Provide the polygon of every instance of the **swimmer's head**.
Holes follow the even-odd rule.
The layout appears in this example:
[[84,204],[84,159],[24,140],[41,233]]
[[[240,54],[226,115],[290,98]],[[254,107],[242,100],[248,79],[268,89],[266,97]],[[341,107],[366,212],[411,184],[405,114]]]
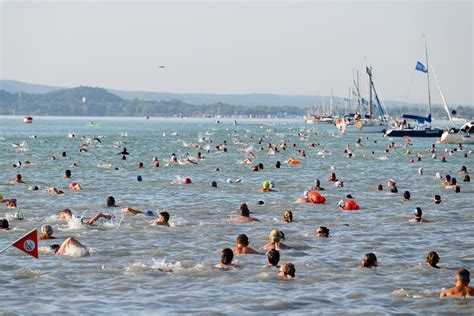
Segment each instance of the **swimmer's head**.
[[108,207],[115,207],[116,205],[116,204],[115,200],[113,196],[108,196],[110,197],[107,197],[106,203]]
[[44,225],[41,227],[41,231],[44,236],[52,237],[50,236],[52,236],[54,232],[52,226],[48,225]]
[[226,248],[222,250],[221,255],[221,263],[225,265],[231,264],[233,259],[233,253],[232,249],[228,248]]
[[65,172],[65,176],[66,178],[70,178],[72,174],[71,170],[67,169]]
[[231,183],[233,182],[231,178],[229,178],[225,181],[230,184]]
[[420,207],[416,207],[415,212],[415,217],[420,218],[422,217],[422,209]]
[[284,274],[286,276],[290,276],[291,278],[295,278],[295,274],[296,270],[294,264],[290,263],[284,263],[280,268],[280,272]]
[[275,249],[272,249],[267,252],[267,257],[268,261],[271,266],[277,266],[280,260],[280,253],[279,251]]
[[152,162],[154,162],[158,161],[158,158],[156,156],[152,158]]
[[318,228],[316,232],[316,236],[319,237],[329,237],[329,229],[326,227],[322,226]]
[[187,184],[191,184],[192,182],[190,178],[186,177],[183,179],[183,183]]
[[272,230],[269,235],[269,240],[272,242],[279,242],[283,239],[282,236],[281,232],[277,230]]
[[260,200],[256,203],[259,205],[263,205],[266,203],[262,200]]
[[274,181],[270,181],[270,188],[275,189],[276,185]]
[[383,191],[383,187],[382,184],[378,184],[376,188],[376,191]]
[[250,216],[250,209],[249,211],[248,207],[246,203],[241,203],[240,206],[240,210],[241,216],[248,217]]
[[319,179],[316,179],[315,181],[315,185],[318,186],[320,186],[321,183]]
[[361,262],[361,267],[370,268],[378,266],[377,259],[374,253],[367,253]]
[[436,172],[435,177],[435,179],[439,179],[438,180],[442,178],[441,173],[440,172]]
[[467,174],[466,174],[463,179],[463,182],[470,182],[470,176]]
[[343,181],[336,181],[335,184],[336,187],[344,187],[344,185]]
[[0,219],[0,229],[8,230],[9,228],[9,223],[7,219]]
[[304,191],[303,194],[303,196],[307,198],[309,193],[308,191]]
[[140,175],[139,174],[136,178],[137,181],[140,182],[142,181],[142,176]]
[[51,246],[50,244],[50,249],[52,250],[55,255],[60,248],[60,245],[58,244],[52,244]]
[[336,170],[336,168],[333,164],[330,168],[331,171],[332,169],[332,171]]
[[403,194],[404,201],[405,200],[410,200],[411,196],[410,192],[409,191],[405,191]]
[[439,204],[441,203],[441,199],[440,195],[436,195],[435,194],[434,199],[435,204]]
[[160,217],[164,223],[168,223],[169,222],[170,214],[167,212],[160,212]]
[[349,194],[345,197],[348,199],[353,199],[352,195],[350,194]]
[[250,245],[249,244],[248,236],[244,234],[240,234],[236,239],[236,243],[239,244],[246,246]]
[[215,181],[211,181],[210,186],[210,187],[217,188],[217,182]]
[[67,219],[72,217],[72,215],[73,215],[71,210],[67,208],[64,208],[60,213],[60,219]]
[[270,188],[270,182],[266,180],[266,181],[263,182],[262,186],[265,190],[266,189]]
[[466,284],[464,285],[468,285],[470,282],[470,272],[466,269],[462,268],[456,271],[456,282],[460,282]]
[[290,210],[286,210],[283,215],[283,217],[286,222],[291,223],[293,220],[293,214]]
[[428,254],[426,261],[431,267],[437,267],[437,263],[438,263],[440,259],[438,254],[435,252],[433,251]]

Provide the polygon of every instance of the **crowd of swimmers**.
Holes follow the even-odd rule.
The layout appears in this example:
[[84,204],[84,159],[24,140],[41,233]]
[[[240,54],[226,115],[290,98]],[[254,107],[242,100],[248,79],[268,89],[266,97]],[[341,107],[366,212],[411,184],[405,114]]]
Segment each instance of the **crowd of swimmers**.
[[[240,265],[233,263],[234,256],[241,255],[266,255],[266,267],[278,269],[278,276],[284,279],[292,279],[296,277],[296,266],[290,262],[280,263],[281,252],[292,247],[284,243],[285,235],[282,231],[274,229],[270,231],[267,243],[258,248],[249,247],[250,242],[247,235],[241,234],[236,237],[234,248],[223,248],[220,255],[220,262],[214,266],[222,270],[240,269]],[[58,256],[78,255],[83,256],[89,255],[89,248],[71,236],[60,243],[55,243],[50,246],[51,251]],[[456,271],[454,287],[441,292],[440,296],[457,296],[464,297],[473,295],[473,289],[469,287],[470,275],[468,269],[462,268]],[[69,209],[65,208],[59,212],[57,219],[61,221],[77,220],[80,225],[94,225],[100,220],[111,220],[115,215],[99,212],[88,218],[77,216]],[[147,210],[140,210],[129,207],[120,208],[124,214],[132,216],[138,215],[149,216],[151,225],[164,226],[170,226],[170,212],[164,212],[157,213]],[[327,201],[323,194],[325,190],[321,184],[321,180],[316,179],[313,185],[297,199],[295,203],[325,204]],[[240,215],[231,219],[232,222],[244,223],[249,222],[259,222],[259,219],[251,216],[251,211],[246,203],[241,203],[238,211]],[[197,164],[200,159],[205,159],[200,151],[193,158],[188,153],[179,158],[173,153],[166,163]],[[351,194],[347,194],[344,199],[339,200],[338,207],[345,211],[355,211],[361,209]],[[459,193],[461,189],[455,177],[445,175],[444,180],[439,172],[434,179],[442,181],[445,188]],[[360,266],[364,268],[377,268],[378,262],[375,253],[367,253],[360,262]],[[46,224],[41,226],[39,240],[56,240],[52,226]],[[266,147],[267,154],[272,155],[285,151],[289,146],[285,142],[279,145],[269,143]],[[344,186],[344,182],[337,178],[334,165],[326,182],[340,188]],[[426,262],[428,266],[437,269],[440,258],[438,254],[432,251],[427,256]],[[265,180],[258,191],[264,193],[278,191],[273,181]],[[422,223],[430,222],[424,218],[421,207],[416,206],[413,218],[408,221]],[[240,163],[251,164],[257,156],[249,149],[242,148],[239,150],[248,156]],[[0,194],[0,203],[4,203],[7,209],[15,209],[18,201],[14,198],[5,199]],[[330,238],[330,229],[322,226],[315,230],[316,238]],[[399,192],[397,182],[393,179],[388,179],[386,186],[390,193],[395,194]],[[466,166],[462,166],[456,173],[462,177],[464,183],[470,182],[470,176]],[[287,223],[293,223],[293,211],[285,210],[283,214],[283,220]],[[17,185],[25,183],[20,172],[8,183]],[[55,187],[49,187],[44,190],[53,195],[65,194],[63,190]],[[92,138],[89,143],[80,145],[79,152],[86,152],[89,144],[93,142],[101,142],[99,138]],[[0,219],[0,230],[10,230],[10,222],[6,219]],[[69,190],[78,191],[82,190],[81,185],[73,180],[68,187]],[[106,207],[117,207],[114,197],[110,196],[106,199]],[[215,149],[219,152],[227,152],[227,142],[216,145]],[[301,163],[296,158],[291,157],[283,162],[289,165],[296,165]],[[126,160],[130,154],[125,146],[118,154],[122,156],[122,160]],[[250,167],[251,171],[260,171],[264,170],[263,162]],[[192,180],[188,177],[172,181],[176,183],[191,184]],[[347,158],[352,158],[354,153],[348,144],[344,150]],[[402,195],[402,201],[412,200],[410,191],[404,191]],[[307,155],[305,151],[300,149],[295,149],[299,158],[305,159]],[[12,166],[18,169],[31,163],[27,161],[23,163],[19,161]],[[155,156],[152,161],[153,168],[160,168],[160,162]],[[429,150],[432,159],[437,159],[434,144]],[[442,203],[441,196],[437,194],[433,199],[433,203],[438,204]],[[68,169],[64,173],[64,178],[68,179],[72,178],[72,171]],[[400,145],[391,142],[385,152]],[[375,191],[384,191],[383,185],[379,184],[375,187]],[[145,168],[144,163],[140,161],[135,165],[139,169]],[[362,138],[358,138],[356,147],[363,147]],[[227,183],[237,183],[242,180],[229,178]],[[217,188],[217,181],[211,181],[209,188]],[[274,166],[278,170],[283,164],[278,160]],[[405,145],[407,154],[411,154],[408,141]],[[22,220],[22,216],[19,212],[15,214],[15,219]],[[203,150],[202,146],[191,144],[194,149]],[[423,155],[419,153],[416,157],[417,161],[422,161]],[[111,168],[112,164],[103,164],[100,168]],[[306,140],[307,136],[299,132],[300,139]],[[418,168],[418,173],[423,176],[424,168]],[[38,186],[30,186],[29,190],[39,190]],[[261,150],[265,150],[262,144],[264,138],[260,138]],[[439,161],[445,162],[447,158],[443,155]],[[60,157],[66,157],[66,152],[62,152]],[[137,181],[142,181],[142,177],[137,175]],[[310,147],[315,147],[320,144],[311,144]],[[455,151],[463,149],[459,146]],[[221,170],[215,168],[216,173]],[[258,204],[265,204],[262,200]],[[292,148],[297,148],[295,143]]]

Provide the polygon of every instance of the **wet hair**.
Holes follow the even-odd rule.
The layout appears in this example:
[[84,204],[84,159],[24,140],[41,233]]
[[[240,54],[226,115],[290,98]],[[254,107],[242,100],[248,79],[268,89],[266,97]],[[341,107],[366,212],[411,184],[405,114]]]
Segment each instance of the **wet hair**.
[[244,234],[240,234],[239,236],[238,234],[236,241],[238,244],[242,244],[243,245],[248,246],[249,243],[248,236]]
[[279,251],[275,249],[272,249],[267,252],[267,257],[269,264],[273,266],[277,266],[280,260],[280,253]]
[[0,219],[0,229],[9,229],[9,223],[7,219]]
[[452,181],[451,180],[451,176],[450,175],[446,175],[445,177],[445,181],[448,182]]
[[457,182],[456,178],[452,177],[454,178],[451,178],[450,185],[456,185],[457,183]]
[[361,262],[361,267],[369,268],[376,267],[377,265],[377,258],[375,254],[373,253],[367,253],[364,257]]
[[438,263],[440,259],[438,254],[436,252],[432,251],[427,255],[426,262],[432,267],[436,267],[437,269],[437,263]]
[[259,171],[258,166],[253,166],[252,169],[252,171]]
[[463,182],[470,182],[470,176],[467,174],[466,174],[463,179]]
[[66,208],[65,207],[62,211],[61,209],[61,213],[65,213],[71,215],[72,215],[72,211],[70,209]]
[[16,180],[21,180],[22,178],[21,174],[17,174],[16,176]]
[[470,273],[467,269],[463,268],[461,268],[456,271],[456,279],[465,283],[469,284],[470,280]]
[[455,191],[456,193],[460,193],[461,191],[460,187],[458,186],[456,186]]
[[106,202],[107,206],[110,207],[115,207],[116,205],[115,198],[112,196],[108,196]]
[[435,195],[434,199],[436,204],[440,204],[441,203],[441,199],[440,195]]
[[232,249],[228,248],[226,248],[222,250],[221,255],[221,263],[227,265],[232,263],[233,257],[233,253]]
[[317,236],[319,234],[323,235],[323,237],[329,237],[329,232],[330,230],[326,227],[322,226],[318,228],[316,232]]
[[65,176],[67,177],[71,177],[71,173],[72,175],[71,170],[67,169],[65,172]]
[[335,173],[331,173],[330,178],[331,179],[336,179],[336,174]]
[[66,157],[66,152],[64,151],[62,152],[61,153],[61,157]]
[[276,168],[280,168],[281,164],[280,160],[279,162],[278,160],[275,165]]
[[290,210],[286,210],[283,215],[283,217],[286,222],[291,223],[293,220],[293,214]]
[[249,211],[248,207],[246,203],[242,203],[241,202],[240,207],[241,216],[248,217],[249,217],[250,213],[250,209]]
[[52,236],[54,232],[52,227],[49,225],[44,225],[41,227],[41,231],[44,235],[51,236]]
[[376,188],[377,191],[383,191],[383,187],[382,184],[378,184]]
[[415,211],[415,215],[417,218],[421,218],[422,216],[422,209],[420,207],[416,207]]
[[410,200],[411,196],[410,192],[409,191],[405,191],[403,194],[403,198],[406,200]]
[[159,215],[163,217],[166,223],[168,223],[170,216],[171,215],[167,212],[160,212],[160,214]]
[[460,170],[461,171],[467,172],[465,171],[467,171],[467,167],[463,165]]
[[127,159],[125,155],[123,155],[122,158],[122,160],[126,160]]
[[52,244],[51,246],[50,244],[50,249],[52,250],[55,255],[60,248],[60,245],[58,244]]
[[263,163],[260,163],[257,165],[259,169],[264,169],[264,167]]
[[285,274],[291,276],[293,279],[295,276],[295,274],[296,270],[294,264],[290,263],[286,263],[282,265],[283,271]]
[[144,166],[143,162],[138,162],[137,167],[139,168],[143,168]]

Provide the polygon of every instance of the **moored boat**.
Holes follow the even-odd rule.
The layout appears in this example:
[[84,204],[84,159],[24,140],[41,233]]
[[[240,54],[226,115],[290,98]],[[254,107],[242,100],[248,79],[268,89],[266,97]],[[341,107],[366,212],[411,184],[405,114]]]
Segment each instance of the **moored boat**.
[[33,121],[33,117],[29,116],[25,116],[23,119],[23,122],[26,123],[31,124]]

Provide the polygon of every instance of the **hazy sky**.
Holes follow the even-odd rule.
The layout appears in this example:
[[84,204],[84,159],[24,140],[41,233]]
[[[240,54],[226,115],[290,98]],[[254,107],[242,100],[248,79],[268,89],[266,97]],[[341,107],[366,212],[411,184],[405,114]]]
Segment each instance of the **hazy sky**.
[[[473,104],[473,1],[382,1],[250,2],[150,2],[80,2],[1,1],[1,78],[42,84],[68,86],[88,85],[119,89],[171,92],[226,93],[271,93],[295,95],[329,95],[331,87],[335,95],[346,96],[353,79],[353,69],[359,69],[364,74],[364,55],[373,69],[375,82],[383,99],[420,102],[426,102],[426,79],[421,72],[414,72],[416,60],[425,61],[422,33],[427,35],[430,63],[434,66],[449,104]],[[440,98],[433,80],[432,89],[434,102],[441,103]],[[166,65],[165,69],[157,68],[160,64]]]

